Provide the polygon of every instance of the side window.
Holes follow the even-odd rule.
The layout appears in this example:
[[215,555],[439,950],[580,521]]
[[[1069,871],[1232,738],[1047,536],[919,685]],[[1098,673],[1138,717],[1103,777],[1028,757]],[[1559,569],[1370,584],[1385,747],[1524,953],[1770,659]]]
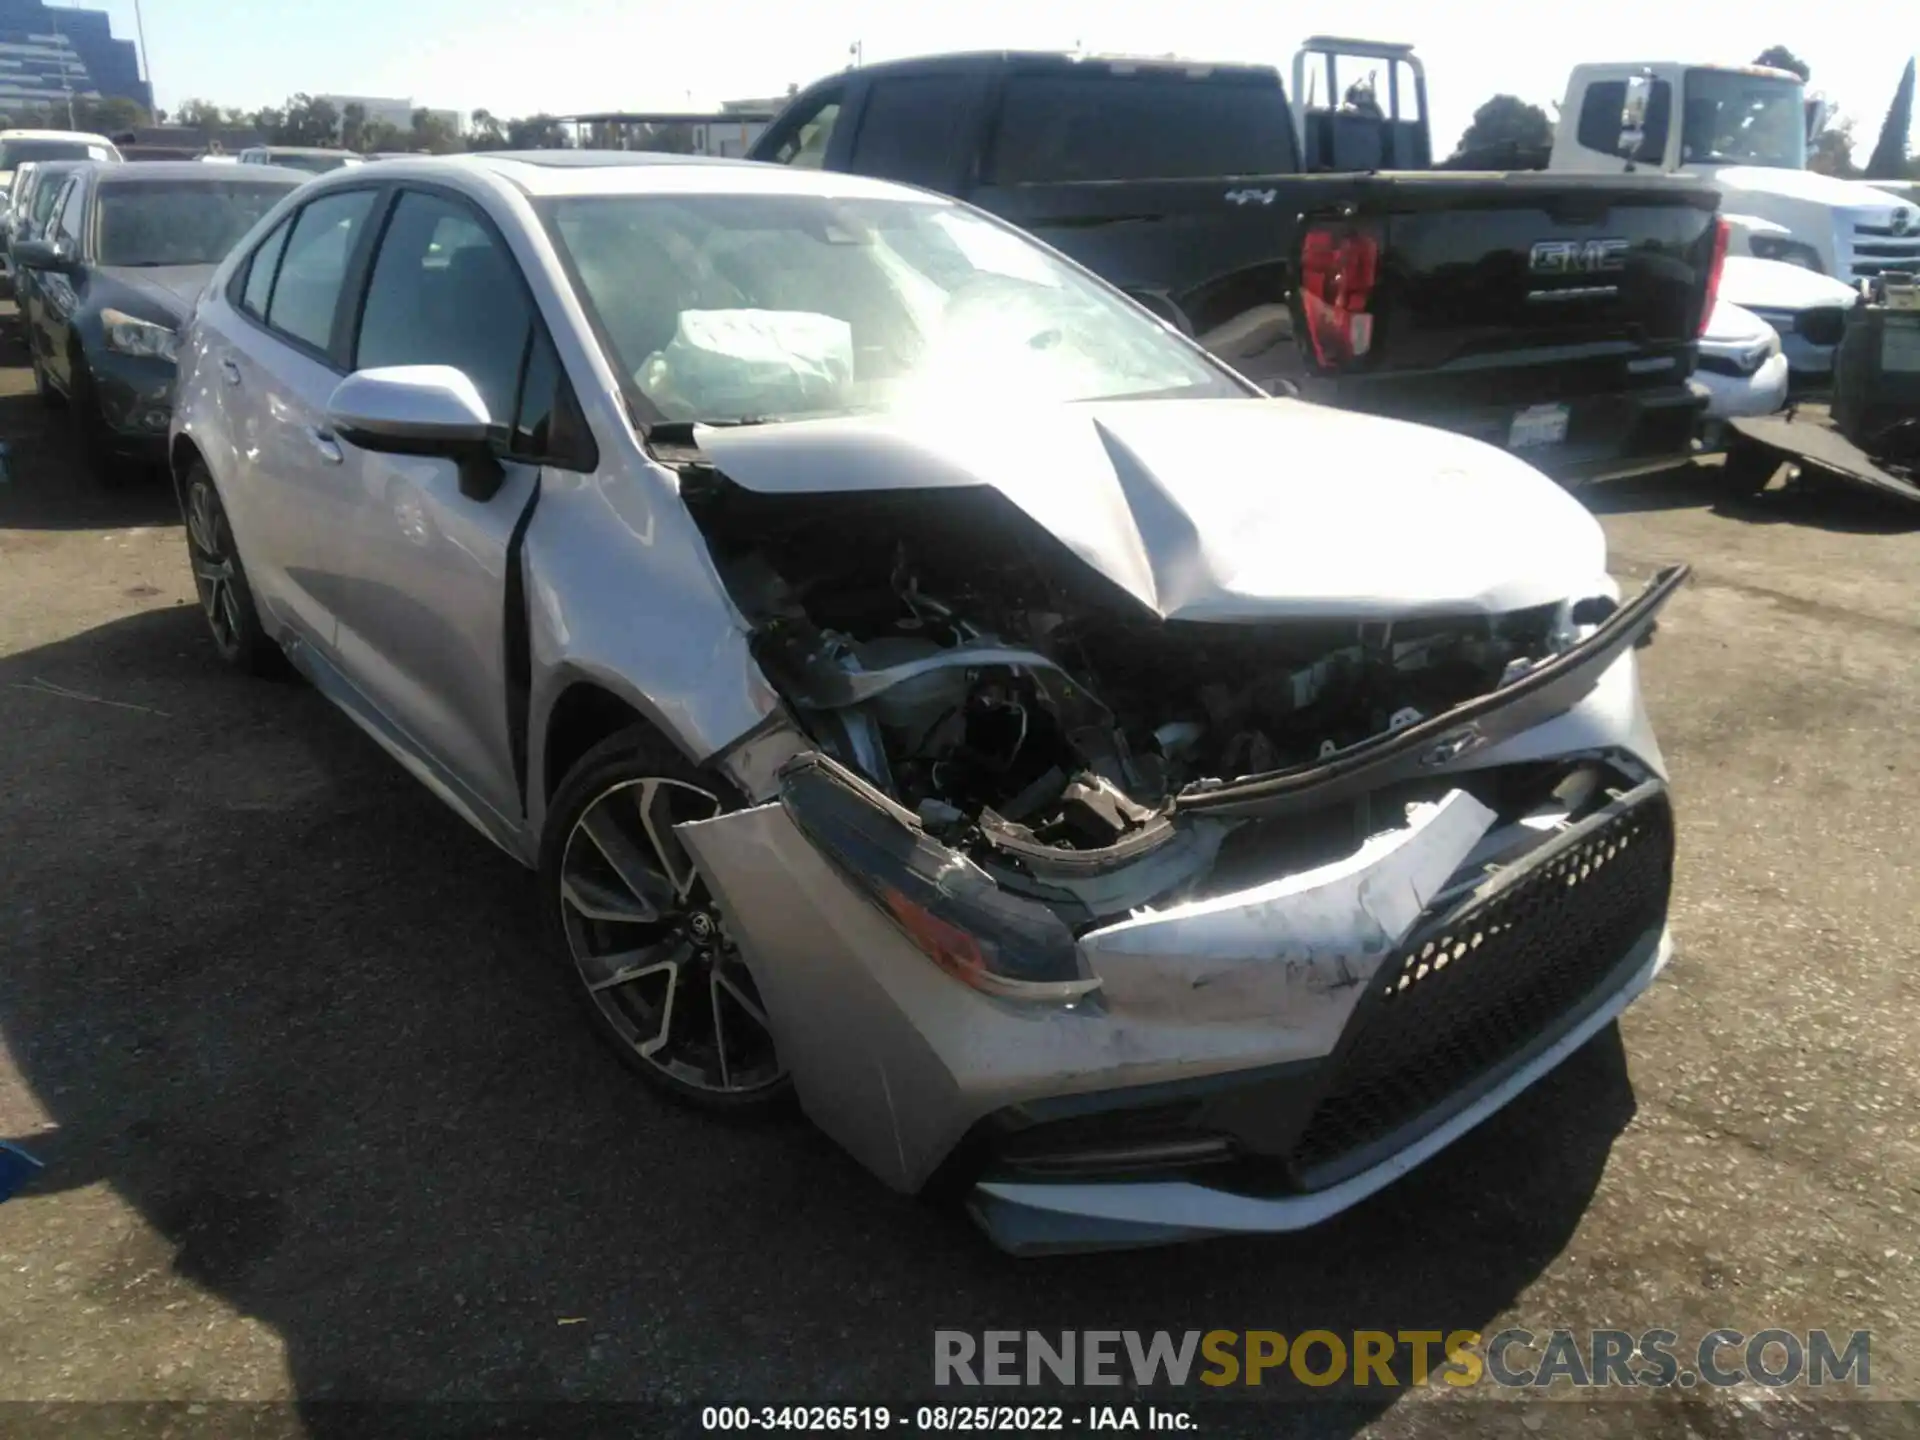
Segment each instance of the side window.
[[84,210],[85,186],[77,176],[68,181],[58,202],[57,219],[52,237],[57,240],[65,239],[78,250]]
[[1639,163],[1658,163],[1664,156],[1671,115],[1672,90],[1668,81],[1639,77],[1591,84],[1581,105],[1576,138],[1582,148],[1608,155],[1630,156]]
[[801,120],[775,148],[769,158],[775,163],[810,169],[822,169],[831,136],[839,118],[841,107],[840,95],[835,94],[823,99],[812,113]]
[[373,266],[354,358],[355,368],[433,364],[457,367],[473,381],[495,422],[513,424],[521,369],[534,319],[518,264],[468,206],[433,194],[407,191],[398,200]]
[[1627,85],[1624,80],[1594,82],[1588,89],[1582,101],[1577,130],[1577,140],[1581,148],[1612,156],[1618,153],[1625,107]]
[[342,191],[314,200],[299,211],[282,255],[267,314],[268,324],[290,337],[324,352],[328,347],[347,267],[378,192],[371,190]]
[[41,238],[51,241],[56,240],[58,220],[62,213],[71,179],[64,179],[54,185],[44,203],[36,203],[36,211],[40,216]]
[[895,181],[931,185],[956,169],[954,153],[969,115],[969,85],[966,77],[955,75],[923,75],[876,81],[871,87],[855,140],[852,166],[858,173]]
[[521,457],[546,460],[570,468],[591,469],[597,462],[593,443],[551,341],[544,328],[536,325],[526,356],[511,440],[511,451]]
[[274,278],[294,220],[291,216],[281,222],[255,250],[250,260],[241,299],[241,308],[258,319],[265,321]]

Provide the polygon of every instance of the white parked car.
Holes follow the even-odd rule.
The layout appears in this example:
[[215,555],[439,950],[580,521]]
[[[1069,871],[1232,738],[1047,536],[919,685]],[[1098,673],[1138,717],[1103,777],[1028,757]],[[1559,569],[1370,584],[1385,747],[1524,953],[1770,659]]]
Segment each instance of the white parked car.
[[1684,565],[1623,598],[1595,517],[1537,469],[1483,442],[1262,393],[1117,290],[1005,223],[935,194],[848,175],[706,159],[545,151],[390,162],[318,176],[291,193],[220,265],[180,342],[171,454],[193,572],[215,646],[238,669],[289,658],[341,710],[538,881],[553,963],[602,1037],[645,1079],[678,1100],[737,1111],[785,1094],[890,1187],[957,1186],[995,1241],[1022,1252],[1309,1227],[1393,1181],[1524,1091],[1610,1022],[1666,965],[1675,824],[1635,660]]
[[1752,312],[1722,299],[1716,303],[1700,341],[1694,379],[1709,397],[1703,418],[1702,449],[1711,452],[1723,448],[1726,420],[1770,415],[1788,403],[1790,370],[1779,335],[1769,323]]
[[1849,312],[1858,301],[1858,292],[1847,283],[1791,263],[1737,256],[1726,257],[1718,294],[1719,301],[1753,313],[1772,327],[1780,339],[1795,388],[1821,387],[1831,382],[1835,355]]

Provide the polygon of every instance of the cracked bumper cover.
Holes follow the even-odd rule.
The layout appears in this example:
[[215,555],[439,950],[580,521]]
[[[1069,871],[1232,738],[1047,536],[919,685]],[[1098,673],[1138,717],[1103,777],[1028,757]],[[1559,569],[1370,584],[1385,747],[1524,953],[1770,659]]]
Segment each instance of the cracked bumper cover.
[[[1596,813],[1514,851],[1510,824],[1494,835],[1495,815],[1462,787],[1342,859],[1212,899],[1104,924],[1078,936],[1079,957],[1099,988],[1071,1003],[1031,1004],[979,992],[937,967],[776,802],[677,829],[722,903],[759,987],[802,1105],[813,1121],[896,1191],[954,1184],[996,1244],[1020,1253],[1150,1244],[1214,1233],[1290,1230],[1318,1223],[1390,1183],[1525,1089],[1620,1012],[1664,964],[1673,834],[1659,758],[1644,720],[1627,639],[1616,625],[1596,646],[1586,693],[1518,735],[1502,735],[1458,769],[1615,748],[1637,773]],[[1421,1036],[1439,1028],[1465,1037],[1446,1066],[1420,1055]],[[1636,634],[1650,627],[1657,604],[1623,611]],[[1515,1033],[1490,1034],[1490,1013]],[[1264,797],[1282,810],[1298,795]]]

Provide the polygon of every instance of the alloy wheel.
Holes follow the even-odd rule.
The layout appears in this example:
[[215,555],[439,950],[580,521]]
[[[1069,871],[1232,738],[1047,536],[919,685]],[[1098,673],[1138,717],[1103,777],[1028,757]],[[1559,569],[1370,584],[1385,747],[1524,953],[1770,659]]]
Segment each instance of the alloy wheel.
[[662,778],[643,778],[610,785],[586,806],[570,830],[561,859],[559,904],[567,943],[581,983],[607,1023],[639,1060],[677,1087],[715,1099],[744,1099],[778,1085],[784,1078],[764,1006],[722,916],[686,850],[672,833],[675,824],[715,817],[724,808],[714,794],[688,783]]
[[217,648],[224,658],[238,654],[244,633],[235,588],[235,569],[230,532],[224,512],[209,482],[203,477],[195,480],[190,491],[186,518],[192,571],[198,595]]

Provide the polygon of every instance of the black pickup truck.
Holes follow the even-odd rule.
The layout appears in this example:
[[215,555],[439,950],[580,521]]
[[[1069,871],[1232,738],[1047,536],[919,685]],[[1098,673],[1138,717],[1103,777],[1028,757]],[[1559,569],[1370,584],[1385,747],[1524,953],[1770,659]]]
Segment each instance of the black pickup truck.
[[[1341,150],[1339,126],[1369,123],[1365,116],[1308,115],[1306,147],[1322,161],[1304,165],[1281,75],[1268,68],[993,51],[870,65],[827,77],[798,94],[755,143],[750,158],[882,177],[954,195],[1023,228],[1114,283],[1270,391],[1288,383],[1312,401],[1450,428],[1512,449],[1566,481],[1657,468],[1688,456],[1701,399],[1689,386],[1696,340],[1725,248],[1713,189],[1674,177],[1408,172],[1314,173]],[[1406,150],[1387,134],[1375,154]]]

